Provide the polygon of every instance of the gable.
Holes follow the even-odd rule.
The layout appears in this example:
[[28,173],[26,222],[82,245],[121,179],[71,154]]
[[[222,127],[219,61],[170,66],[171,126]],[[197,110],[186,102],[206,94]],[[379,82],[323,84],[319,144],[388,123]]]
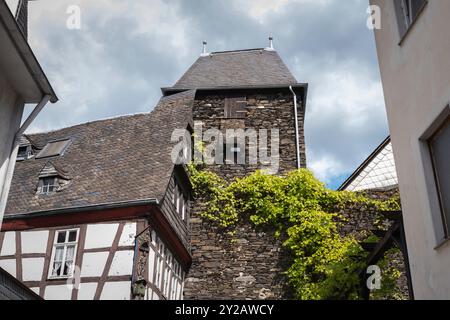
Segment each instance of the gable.
[[398,182],[395,164],[392,146],[390,139],[387,139],[363,164],[343,185],[339,190],[356,191],[387,188],[398,185]]

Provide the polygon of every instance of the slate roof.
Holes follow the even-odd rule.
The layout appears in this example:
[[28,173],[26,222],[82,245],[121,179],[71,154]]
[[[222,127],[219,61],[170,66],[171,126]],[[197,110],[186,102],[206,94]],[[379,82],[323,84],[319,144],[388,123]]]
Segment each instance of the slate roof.
[[[191,90],[161,99],[153,112],[120,117],[86,123],[46,133],[29,135],[29,139],[43,147],[47,141],[70,138],[71,142],[62,156],[42,159],[33,159],[17,162],[6,210],[6,215],[101,204],[112,203],[142,199],[162,199],[174,167],[171,160],[171,151],[173,145],[170,141],[172,132],[175,128],[185,129],[192,118],[192,105],[195,91]],[[48,162],[65,171],[70,178],[70,184],[61,191],[50,195],[36,195],[39,174]]]
[[206,87],[225,87],[248,86],[260,86],[277,85],[296,84],[297,81],[281,59],[276,51],[270,51],[263,49],[251,49],[238,51],[216,52],[206,56],[201,56],[176,83],[172,88],[179,88],[192,89]]
[[377,189],[390,188],[398,185],[397,175],[392,145],[390,138],[388,136],[361,165],[342,185],[339,190],[357,191]]

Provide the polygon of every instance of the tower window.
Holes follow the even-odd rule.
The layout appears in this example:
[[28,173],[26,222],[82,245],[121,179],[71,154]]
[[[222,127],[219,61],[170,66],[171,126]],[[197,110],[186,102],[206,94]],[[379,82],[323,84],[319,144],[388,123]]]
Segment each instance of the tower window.
[[229,97],[225,98],[225,103],[224,114],[225,118],[238,119],[242,119],[246,117],[246,112],[247,114],[246,108],[247,104],[246,99],[245,97]]
[[232,143],[228,143],[224,144],[223,150],[224,162],[226,164],[245,164],[245,146],[239,144],[235,139]]

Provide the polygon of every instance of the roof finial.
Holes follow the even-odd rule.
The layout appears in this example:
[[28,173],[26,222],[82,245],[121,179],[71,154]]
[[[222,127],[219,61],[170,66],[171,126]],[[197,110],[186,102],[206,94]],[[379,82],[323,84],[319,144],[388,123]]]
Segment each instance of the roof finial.
[[273,46],[273,37],[271,36],[269,36],[269,47],[266,48],[267,51],[275,51],[274,47]]
[[209,56],[209,52],[208,54],[206,50],[207,42],[208,41],[203,41],[203,49],[201,55],[202,57],[207,56]]

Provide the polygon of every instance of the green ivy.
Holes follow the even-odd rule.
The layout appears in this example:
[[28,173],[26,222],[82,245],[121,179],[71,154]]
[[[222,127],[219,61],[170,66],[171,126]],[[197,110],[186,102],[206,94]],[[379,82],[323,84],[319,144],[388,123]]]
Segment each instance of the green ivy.
[[269,175],[259,171],[243,178],[236,179],[228,183],[217,175],[206,170],[201,170],[193,164],[189,168],[195,196],[203,199],[207,204],[202,216],[216,223],[230,234],[234,234],[234,226],[243,219],[249,220],[256,226],[269,226],[275,230],[275,235],[283,241],[283,246],[292,253],[292,263],[286,273],[289,282],[297,298],[302,300],[317,299],[358,299],[360,282],[358,272],[364,268],[364,261],[366,254],[356,240],[350,236],[342,237],[338,231],[338,211],[348,205],[357,203],[383,210],[398,208],[398,201],[394,200],[383,202],[370,199],[364,195],[350,192],[340,192],[327,189],[323,183],[316,179],[309,170],[303,169],[293,171],[284,176]]

